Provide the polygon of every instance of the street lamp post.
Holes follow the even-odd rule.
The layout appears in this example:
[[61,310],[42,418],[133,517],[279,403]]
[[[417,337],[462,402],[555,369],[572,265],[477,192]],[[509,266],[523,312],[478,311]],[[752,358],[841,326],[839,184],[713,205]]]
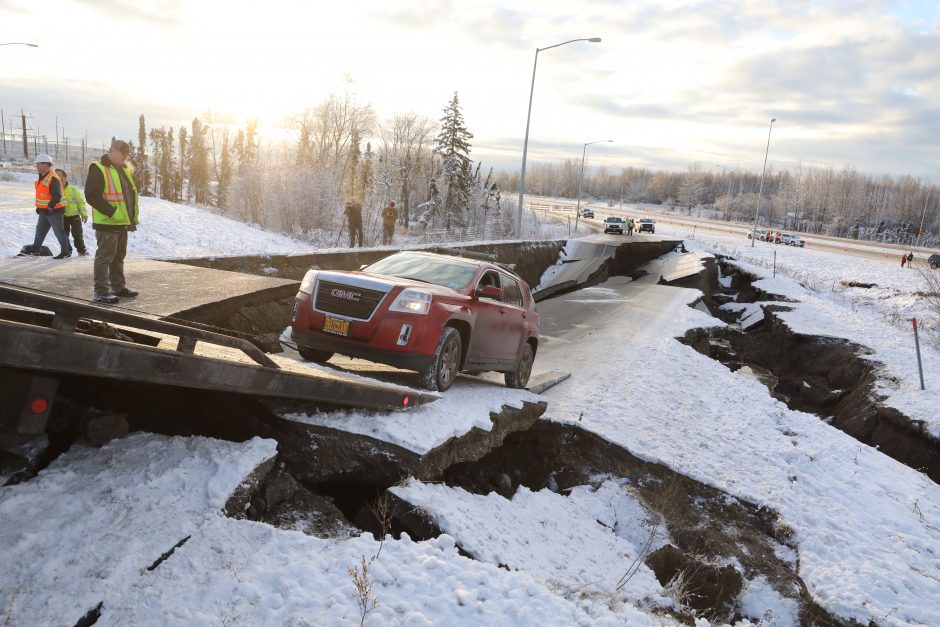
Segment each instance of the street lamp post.
[[765,151],[765,158],[760,181],[759,188],[759,192],[755,217],[754,226],[751,237],[752,247],[754,247],[756,238],[756,233],[761,201],[764,178],[769,150],[769,143],[773,125],[777,118],[772,118],[769,125],[767,145]]
[[582,157],[579,175],[577,198],[576,218],[575,225],[575,233],[577,233],[580,213],[580,208],[581,192],[585,159],[586,149],[587,146],[597,143],[605,142],[613,142],[612,138],[607,140],[598,140],[586,143],[583,146]]
[[601,42],[601,38],[597,37],[590,38],[580,38],[567,41],[544,48],[536,48],[530,90],[530,96],[529,101],[521,170],[519,186],[520,185],[517,211],[515,232],[517,237],[521,237],[522,233],[522,215],[524,202],[527,150],[535,79],[539,52],[572,43],[582,41],[597,43]]

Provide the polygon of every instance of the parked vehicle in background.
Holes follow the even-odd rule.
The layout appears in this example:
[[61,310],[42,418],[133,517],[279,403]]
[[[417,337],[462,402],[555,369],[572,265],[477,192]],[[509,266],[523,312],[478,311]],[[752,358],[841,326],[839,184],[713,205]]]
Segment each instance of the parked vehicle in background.
[[604,233],[612,233],[623,234],[625,231],[625,223],[623,219],[619,217],[612,216],[605,219],[604,224]]
[[302,358],[322,363],[336,353],[365,359],[419,372],[422,386],[432,390],[447,391],[460,371],[502,371],[507,387],[524,388],[528,382],[539,341],[539,317],[528,285],[515,273],[497,264],[458,257],[420,252],[400,252],[356,271],[308,271],[293,304],[292,337]]
[[791,246],[801,247],[805,247],[805,241],[799,237],[793,234],[784,233],[780,237],[780,243]]
[[752,239],[756,238],[761,239],[761,238],[764,233],[763,231],[757,229],[753,229],[747,233],[747,237],[748,239]]
[[932,254],[927,260],[928,266],[932,269],[936,270],[936,269],[940,268],[940,254]]
[[580,217],[585,218],[589,218],[593,219],[595,216],[594,212],[592,209],[585,207],[580,210]]
[[637,227],[637,232],[644,232],[655,233],[655,224],[653,220],[648,218],[642,218],[636,223]]

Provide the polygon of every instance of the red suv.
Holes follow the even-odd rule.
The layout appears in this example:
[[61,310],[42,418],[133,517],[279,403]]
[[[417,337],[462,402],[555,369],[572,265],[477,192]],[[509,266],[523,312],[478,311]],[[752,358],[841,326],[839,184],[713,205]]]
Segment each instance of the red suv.
[[308,271],[295,300],[292,318],[292,336],[303,358],[323,362],[336,353],[418,371],[424,388],[443,391],[451,386],[458,372],[504,371],[506,386],[520,388],[527,384],[538,345],[539,318],[528,285],[511,271],[492,263],[421,252],[396,253],[358,271]]

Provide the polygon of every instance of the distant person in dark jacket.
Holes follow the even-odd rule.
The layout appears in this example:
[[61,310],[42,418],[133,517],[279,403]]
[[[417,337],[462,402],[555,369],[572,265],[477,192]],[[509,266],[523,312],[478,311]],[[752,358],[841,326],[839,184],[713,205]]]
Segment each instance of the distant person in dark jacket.
[[60,245],[60,252],[54,259],[62,259],[71,256],[71,248],[64,229],[64,216],[66,203],[63,197],[63,186],[57,174],[52,170],[53,162],[49,155],[42,153],[37,155],[35,162],[39,178],[35,181],[35,206],[38,217],[33,244],[33,254],[38,255],[48,232],[51,228]]
[[108,153],[101,157],[100,163],[96,162],[89,167],[85,188],[86,199],[93,209],[93,228],[96,233],[97,247],[94,264],[94,302],[114,304],[122,297],[129,298],[137,296],[139,292],[127,287],[124,272],[124,265],[129,231],[135,231],[139,220],[139,201],[138,192],[127,158],[130,149],[128,143],[117,139],[112,144]]
[[347,221],[349,226],[350,248],[355,247],[358,239],[358,246],[363,247],[363,241],[362,205],[357,201],[350,201],[346,203],[345,209],[347,217]]
[[909,270],[912,266],[914,258],[914,256],[913,252],[910,252],[907,256],[907,262],[908,268]]
[[393,200],[382,210],[382,216],[384,229],[383,238],[383,245],[390,245],[393,239],[395,226],[398,216],[398,211]]

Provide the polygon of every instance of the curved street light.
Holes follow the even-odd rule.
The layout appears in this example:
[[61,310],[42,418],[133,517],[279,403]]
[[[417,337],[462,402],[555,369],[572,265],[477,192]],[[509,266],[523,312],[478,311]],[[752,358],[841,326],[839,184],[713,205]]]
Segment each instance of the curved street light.
[[576,42],[585,41],[595,43],[601,42],[601,37],[593,37],[591,38],[582,38],[574,39],[543,48],[537,48],[535,52],[535,57],[532,74],[525,135],[520,180],[520,186],[515,228],[516,236],[521,238],[522,232],[522,217],[525,189],[525,178],[527,154],[527,150],[535,79],[539,52]]
[[578,233],[578,228],[580,212],[581,191],[582,185],[586,148],[590,145],[603,142],[613,142],[612,138],[607,140],[597,140],[592,142],[588,142],[583,145],[582,157],[579,175],[577,198],[576,218],[575,227],[575,233]]
[[761,201],[764,178],[769,150],[770,139],[773,125],[776,121],[776,118],[772,118],[770,122],[768,133],[767,146],[765,152],[765,158],[759,186],[759,192],[755,216],[754,227],[751,234],[752,248],[755,244],[757,227]]
[[38,44],[29,43],[23,42],[9,42],[5,43],[0,43],[0,46],[15,45],[21,45],[36,48],[38,47]]

